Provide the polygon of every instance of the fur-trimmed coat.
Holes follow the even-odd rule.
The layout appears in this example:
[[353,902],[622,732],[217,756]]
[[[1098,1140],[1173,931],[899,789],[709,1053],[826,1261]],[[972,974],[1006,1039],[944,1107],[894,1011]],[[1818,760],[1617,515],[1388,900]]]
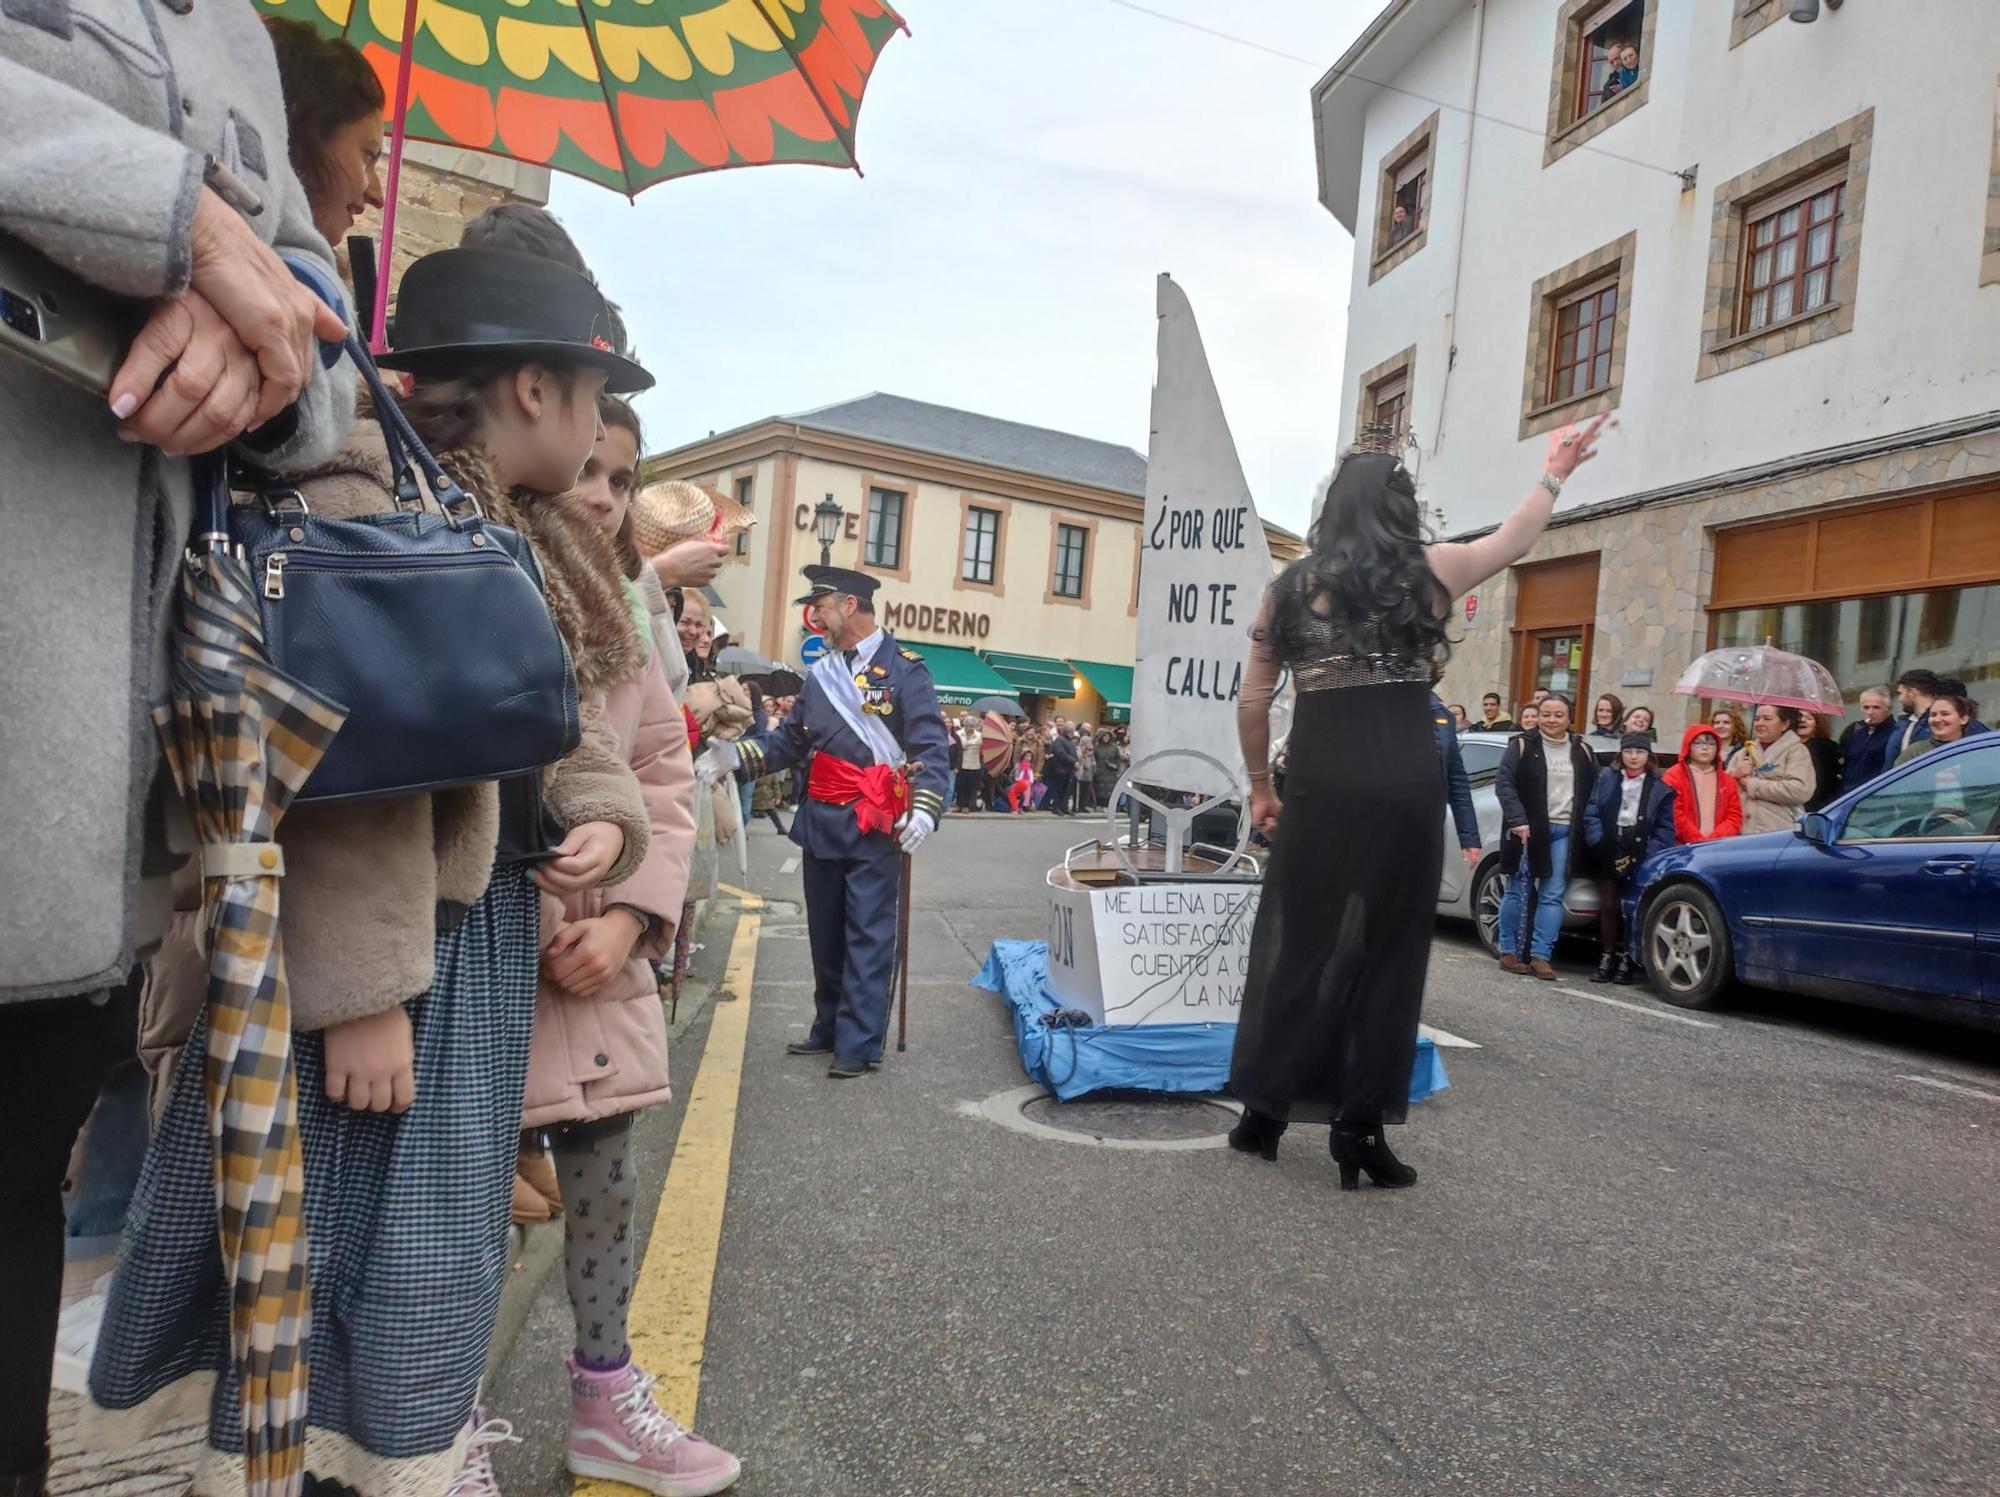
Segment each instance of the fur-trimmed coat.
[[[382,1011],[429,989],[436,933],[481,896],[492,873],[498,830],[498,789],[488,782],[417,795],[294,807],[279,826],[286,859],[283,919],[294,1023],[308,1032]],[[550,610],[571,648],[578,678],[583,732],[578,749],[545,772],[545,802],[565,827],[603,820],[622,829],[625,847],[604,882],[617,884],[638,868],[647,851],[651,821],[637,781],[602,713],[606,687],[638,670],[642,655],[608,544],[587,516],[553,502],[518,503],[496,494],[488,465],[476,454],[443,454],[457,479],[481,500],[493,520],[522,530],[542,564]],[[394,488],[379,426],[363,418],[330,461],[297,477],[296,485],[318,515],[350,519],[385,511]]]

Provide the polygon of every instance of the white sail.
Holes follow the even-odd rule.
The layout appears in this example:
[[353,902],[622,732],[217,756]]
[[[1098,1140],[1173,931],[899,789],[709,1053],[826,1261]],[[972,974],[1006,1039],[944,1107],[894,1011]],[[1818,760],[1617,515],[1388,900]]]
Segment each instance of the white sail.
[[1189,301],[1168,275],[1158,276],[1158,367],[1152,399],[1132,716],[1133,759],[1175,750],[1194,750],[1229,766],[1232,783],[1224,784],[1187,758],[1162,764],[1165,779],[1147,771],[1148,783],[1204,795],[1233,794],[1243,768],[1234,717],[1249,648],[1248,630],[1273,573],[1265,534],[1247,486]]

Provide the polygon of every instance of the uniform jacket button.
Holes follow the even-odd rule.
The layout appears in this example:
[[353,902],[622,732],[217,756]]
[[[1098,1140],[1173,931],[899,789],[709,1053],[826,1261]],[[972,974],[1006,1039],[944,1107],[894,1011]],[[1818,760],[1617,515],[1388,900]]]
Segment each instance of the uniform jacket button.
[[603,1053],[599,1053],[594,1057],[596,1066],[603,1067],[608,1065],[608,1056]]

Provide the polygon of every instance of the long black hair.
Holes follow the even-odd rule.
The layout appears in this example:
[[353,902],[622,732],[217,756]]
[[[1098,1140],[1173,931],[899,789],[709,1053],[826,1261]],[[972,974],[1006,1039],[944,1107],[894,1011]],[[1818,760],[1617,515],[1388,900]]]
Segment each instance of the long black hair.
[[[1402,670],[1441,671],[1450,654],[1447,620],[1451,600],[1427,561],[1413,478],[1392,453],[1353,453],[1339,465],[1307,538],[1308,553],[1290,565],[1275,584],[1273,627],[1279,655],[1289,658],[1308,654],[1316,647],[1310,629],[1315,618],[1326,618],[1338,647]],[[1325,612],[1313,605],[1324,597]]]

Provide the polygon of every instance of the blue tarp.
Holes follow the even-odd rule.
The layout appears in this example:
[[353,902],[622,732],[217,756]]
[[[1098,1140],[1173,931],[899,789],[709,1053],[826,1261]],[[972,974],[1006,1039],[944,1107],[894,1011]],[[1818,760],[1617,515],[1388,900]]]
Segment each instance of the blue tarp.
[[[996,940],[973,985],[1004,997],[1012,1013],[1022,1065],[1030,1077],[1064,1102],[1104,1089],[1218,1094],[1226,1089],[1235,1025],[1210,1023],[1068,1028],[1047,1028],[1039,1020],[1061,1009],[1047,982],[1047,944],[1040,941]],[[1410,1102],[1420,1102],[1450,1086],[1432,1040],[1420,1035],[1409,1091]]]

